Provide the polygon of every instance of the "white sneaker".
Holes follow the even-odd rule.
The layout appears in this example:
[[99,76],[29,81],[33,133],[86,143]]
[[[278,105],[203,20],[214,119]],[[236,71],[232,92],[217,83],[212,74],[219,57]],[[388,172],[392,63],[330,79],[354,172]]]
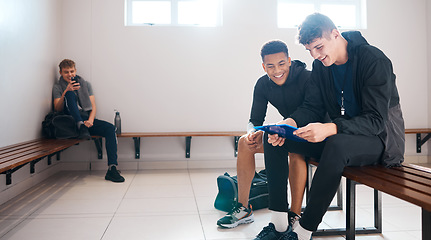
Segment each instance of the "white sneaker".
[[225,216],[217,221],[217,225],[218,225],[225,228],[233,228],[239,225],[240,224],[245,224],[254,222],[254,217],[251,205],[249,204],[248,208],[244,207],[241,203],[237,203],[235,207]]

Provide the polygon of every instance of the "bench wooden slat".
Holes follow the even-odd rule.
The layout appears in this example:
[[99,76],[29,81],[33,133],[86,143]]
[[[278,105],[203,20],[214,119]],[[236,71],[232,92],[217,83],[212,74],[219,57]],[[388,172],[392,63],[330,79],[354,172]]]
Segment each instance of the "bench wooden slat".
[[372,166],[368,167],[363,167],[359,170],[365,173],[363,174],[367,176],[372,176],[377,178],[381,181],[389,181],[399,186],[395,189],[388,189],[387,192],[394,191],[399,191],[398,188],[409,188],[415,191],[421,192],[431,196],[431,185],[424,180],[427,180],[418,176],[408,173],[409,172],[397,171],[400,169],[389,169],[382,166]]
[[427,185],[431,187],[431,178],[425,174],[423,174],[423,172],[412,169],[410,169],[407,167],[402,167],[386,168],[382,166],[374,166],[370,169],[377,171],[377,173],[383,173],[394,176],[395,177],[404,178],[408,178],[410,182],[411,181],[424,185]]
[[423,178],[429,180],[427,179],[431,179],[431,177],[428,173],[421,170],[416,169],[408,167],[404,167],[401,169],[405,172],[407,172],[413,175],[419,176]]
[[46,154],[47,151],[45,147],[41,146],[38,148],[37,148],[15,154],[5,157],[1,158],[0,163],[5,163],[15,159],[22,158],[24,158],[29,155],[34,154],[38,154],[42,155]]
[[81,142],[83,140],[75,139],[58,139],[54,144],[49,146],[49,147],[46,151],[50,154],[52,154],[70,147],[75,145]]
[[11,145],[5,146],[0,148],[0,152],[17,147],[29,144],[36,143],[39,141],[43,140],[41,139],[33,139],[35,140],[25,141],[27,142],[18,143]]
[[38,149],[43,148],[43,145],[39,143],[38,145],[37,143],[35,144],[30,146],[18,148],[4,153],[0,154],[0,159],[3,159],[12,156],[22,153],[28,152],[33,150],[37,150]]
[[1,149],[0,150],[0,158],[5,154],[12,153],[18,150],[23,149],[34,146],[40,145],[42,142],[42,140],[37,140],[29,142],[28,142],[21,144],[16,144],[12,147],[13,146],[8,146]]
[[241,136],[245,134],[247,132],[243,131],[221,131],[219,132],[132,132],[126,133],[128,132],[122,133],[117,135],[117,137],[178,137],[199,136]]
[[417,128],[415,129],[405,129],[405,133],[408,134],[424,133],[431,133],[431,128]]
[[68,147],[73,146],[76,142],[76,140],[48,140],[50,141],[46,141],[40,142],[31,147],[27,148],[5,155],[0,158],[0,162],[5,162],[34,153],[38,153],[39,152],[43,155],[47,155],[53,152],[56,152]]
[[418,170],[419,170],[419,174],[421,174],[421,173],[427,178],[431,179],[431,176],[428,174],[424,174],[423,172],[427,173],[431,173],[431,169],[426,167],[421,166],[414,164],[407,164],[402,166],[404,166],[404,167],[413,169]]
[[65,149],[74,145],[81,141],[77,139],[40,139],[32,146],[19,150],[13,154],[9,154],[5,155],[0,158],[0,172],[4,172],[15,168],[26,163],[45,157]]
[[54,144],[56,144],[52,141],[38,141],[40,142],[35,142],[35,143],[20,147],[15,148],[10,150],[8,150],[0,154],[0,159],[4,159],[10,156],[13,156],[22,153],[34,151],[40,149],[47,149]]
[[[428,183],[429,177],[430,177],[427,173],[420,169],[416,169],[409,165],[407,167],[391,168],[386,168],[380,165],[374,165],[376,166],[353,167],[347,167],[344,169],[343,176],[357,182],[386,193],[419,206],[431,212],[431,186],[425,186],[424,182]],[[318,166],[318,162],[311,160],[308,162],[313,165]],[[416,190],[412,189],[412,185],[420,189]],[[405,178],[395,177],[397,176],[401,176],[404,174]]]
[[[427,184],[431,186],[431,175],[430,175],[426,173],[431,173],[431,169],[424,167],[412,164],[403,164],[403,167],[400,167],[386,168],[380,165],[370,166],[366,166],[364,167],[371,168],[380,168],[378,169],[386,172],[392,175],[402,176],[403,174],[408,173],[412,175],[408,176],[410,179],[416,181],[416,182],[421,183]],[[313,160],[310,160],[309,163],[313,165],[318,166],[319,163]],[[353,167],[353,169],[360,168],[358,167]]]
[[386,193],[419,206],[427,210],[427,211],[431,211],[431,195],[416,191],[409,188],[403,188],[398,184],[391,182],[386,179],[382,181],[382,179],[371,175],[367,173],[364,169],[366,167],[345,167],[343,175],[348,178],[359,183],[364,184],[370,187]]
[[0,172],[4,172],[12,169],[19,166],[32,161],[35,160],[42,158],[46,156],[45,152],[36,152],[34,153],[33,153],[13,159],[0,163]]

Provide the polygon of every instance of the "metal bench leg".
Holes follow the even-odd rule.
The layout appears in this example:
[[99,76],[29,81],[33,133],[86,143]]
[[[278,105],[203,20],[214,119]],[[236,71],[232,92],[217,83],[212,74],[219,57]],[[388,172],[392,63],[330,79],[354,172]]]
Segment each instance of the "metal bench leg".
[[190,158],[191,141],[192,137],[191,136],[187,136],[186,138],[185,136],[186,142],[186,151],[185,156],[186,158]]
[[416,136],[416,151],[417,153],[421,153],[421,146],[427,142],[431,137],[431,133],[428,133],[422,140],[421,135],[421,133],[417,133]]
[[341,181],[337,191],[337,206],[336,210],[342,210],[343,208],[343,197],[342,184]]
[[11,185],[12,183],[12,172],[8,171],[4,174],[6,174],[6,185]]
[[[40,158],[35,160],[34,160],[30,162],[30,174],[34,174],[35,172],[35,164],[42,160],[44,158]],[[16,171],[21,167],[25,165],[22,165],[18,167],[14,169],[13,169],[12,173]]]
[[357,183],[352,180],[348,179],[346,179],[346,209],[346,239],[349,240],[354,240],[355,238],[355,215],[356,189],[356,184]]
[[140,144],[141,140],[140,142],[141,138],[139,137],[133,137],[135,150],[135,159],[139,159],[140,157]]
[[374,225],[377,233],[382,233],[382,196],[381,192],[375,189],[374,190]]
[[306,187],[305,191],[306,195],[306,203],[308,203],[309,197],[309,191],[311,187],[312,177],[313,177],[312,174],[313,171],[312,170],[313,166],[310,164],[308,164],[307,175]]
[[22,165],[20,165],[12,169],[10,169],[4,172],[1,172],[0,174],[5,174],[6,178],[6,185],[11,185],[12,183],[12,174],[21,168],[30,163],[37,162],[41,160],[43,158],[41,158],[37,160],[33,160],[32,162],[28,162]]
[[234,152],[234,157],[237,157],[238,153],[238,144],[240,137],[241,136],[235,136],[234,139],[234,143],[235,147]]
[[100,138],[93,138],[98,154],[98,159],[102,159],[103,157],[103,153],[102,148],[103,144],[101,136]]
[[428,211],[422,208],[422,240],[427,240],[431,239],[431,227],[430,229],[431,223],[431,212]]
[[30,174],[34,174],[35,172],[35,167],[36,161],[32,161],[31,163],[30,161]]
[[[337,202],[335,206],[333,205],[328,207],[329,212],[330,211],[337,210],[342,210],[343,208],[343,203],[342,186],[341,181],[336,195]],[[313,172],[312,169],[313,167],[310,163],[308,166],[307,179],[305,192],[306,196],[306,202],[308,202],[309,196],[309,191],[311,187],[311,184],[313,176]]]

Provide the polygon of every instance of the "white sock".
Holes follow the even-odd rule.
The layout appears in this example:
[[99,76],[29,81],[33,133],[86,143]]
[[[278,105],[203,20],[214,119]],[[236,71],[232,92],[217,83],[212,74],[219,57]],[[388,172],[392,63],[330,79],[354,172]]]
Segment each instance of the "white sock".
[[280,212],[272,211],[271,217],[271,221],[274,225],[277,232],[285,232],[288,228],[288,213],[286,212]]
[[298,240],[310,240],[312,233],[312,231],[307,230],[303,228],[299,223],[298,225],[295,229],[294,232],[297,233],[298,237]]
[[295,230],[299,225],[299,221],[295,221],[293,225],[292,226],[292,230]]

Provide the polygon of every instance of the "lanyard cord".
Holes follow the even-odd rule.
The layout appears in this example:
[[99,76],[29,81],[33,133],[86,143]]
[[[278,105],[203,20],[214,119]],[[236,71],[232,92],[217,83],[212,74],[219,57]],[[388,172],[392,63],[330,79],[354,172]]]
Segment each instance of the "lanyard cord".
[[349,62],[347,60],[347,67],[346,65],[345,75],[343,81],[343,83],[341,91],[341,115],[343,116],[345,115],[344,98],[344,89],[346,81],[348,75],[348,71],[350,66]]

